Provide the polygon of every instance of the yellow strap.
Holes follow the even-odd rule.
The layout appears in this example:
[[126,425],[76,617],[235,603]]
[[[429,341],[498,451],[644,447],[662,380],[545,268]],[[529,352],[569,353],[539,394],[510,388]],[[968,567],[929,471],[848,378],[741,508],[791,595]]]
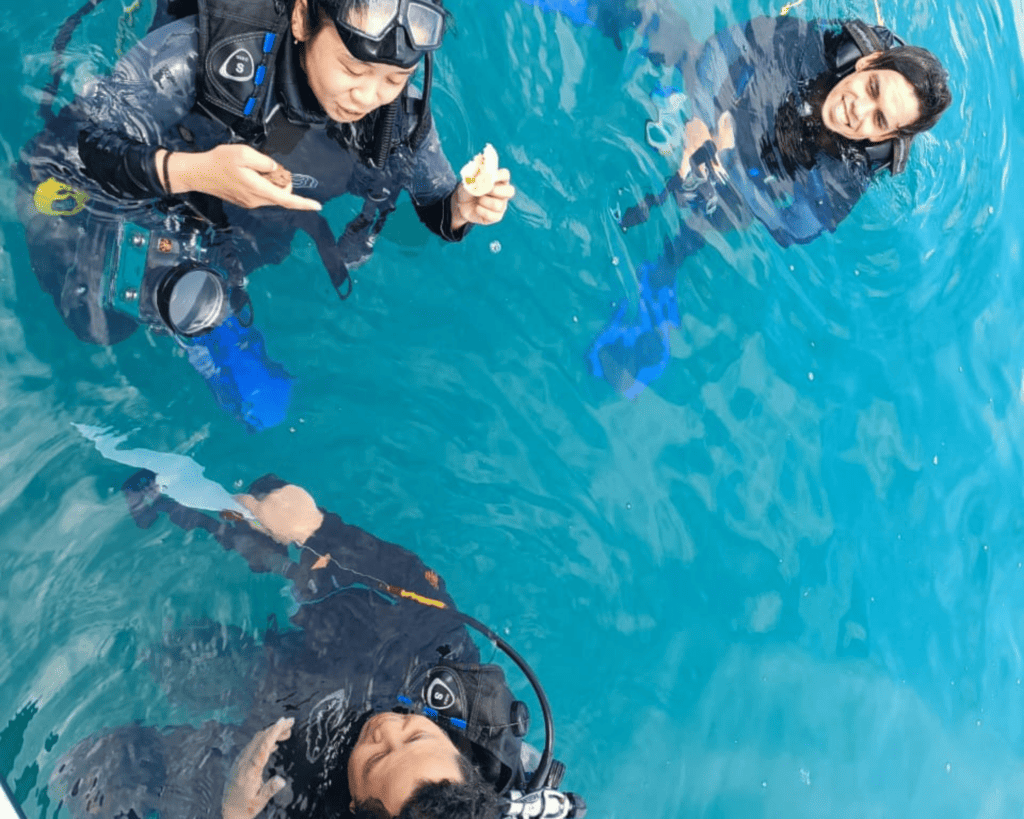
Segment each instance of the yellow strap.
[[443,609],[447,608],[446,604],[441,601],[426,597],[403,589],[398,589],[399,596],[410,599],[422,604]]

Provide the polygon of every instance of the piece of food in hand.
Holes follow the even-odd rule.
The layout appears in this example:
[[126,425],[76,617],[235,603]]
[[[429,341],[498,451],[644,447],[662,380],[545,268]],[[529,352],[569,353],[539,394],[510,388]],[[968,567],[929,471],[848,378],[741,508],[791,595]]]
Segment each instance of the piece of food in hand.
[[467,191],[475,197],[486,195],[494,188],[498,166],[498,155],[492,145],[488,142],[482,152],[478,154],[461,169],[460,176]]
[[286,188],[291,184],[292,176],[290,172],[284,167],[280,165],[271,172],[261,174],[267,179],[280,188]]

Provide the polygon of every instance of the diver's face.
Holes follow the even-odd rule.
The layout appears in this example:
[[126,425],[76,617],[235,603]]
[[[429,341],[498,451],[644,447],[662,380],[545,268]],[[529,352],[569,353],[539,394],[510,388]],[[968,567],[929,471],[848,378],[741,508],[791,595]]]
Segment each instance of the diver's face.
[[401,94],[416,67],[406,69],[382,63],[363,62],[353,57],[343,43],[335,26],[329,22],[315,32],[308,31],[305,24],[306,0],[297,0],[292,15],[292,35],[304,44],[303,65],[311,90],[329,117],[338,122],[356,122],[374,110],[390,103]]
[[856,64],[856,70],[837,83],[828,94],[822,109],[822,121],[828,129],[850,140],[880,142],[893,138],[898,130],[913,124],[920,115],[920,107],[914,88],[900,72],[885,69],[877,70],[871,68],[872,54],[859,59]]
[[397,816],[414,791],[423,783],[440,781],[463,782],[463,776],[458,763],[459,753],[444,731],[426,717],[409,714],[382,713],[374,716],[366,722],[351,753],[348,768],[349,787],[355,804],[371,798],[379,799],[391,816]]

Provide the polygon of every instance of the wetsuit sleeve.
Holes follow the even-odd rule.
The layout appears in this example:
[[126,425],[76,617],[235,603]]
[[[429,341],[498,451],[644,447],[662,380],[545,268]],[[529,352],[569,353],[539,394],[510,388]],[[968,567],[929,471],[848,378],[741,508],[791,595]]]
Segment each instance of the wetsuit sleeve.
[[198,510],[186,506],[160,493],[155,482],[156,476],[151,470],[145,469],[136,472],[123,483],[122,488],[131,516],[140,528],[147,529],[157,520],[160,514],[167,514],[172,523],[186,531],[202,529],[211,534],[225,549],[238,552],[248,563],[251,571],[258,573],[272,572],[288,576],[295,565],[289,558],[287,548],[245,523],[234,523],[218,519]]
[[447,593],[443,579],[425,565],[416,554],[398,545],[380,539],[360,528],[346,523],[337,514],[326,512],[320,528],[305,542],[299,562],[288,574],[294,582],[294,595],[301,604],[326,597],[338,590],[355,586],[366,586],[382,592],[381,584],[398,588],[454,606],[454,602]]
[[83,124],[78,139],[79,154],[86,172],[108,193],[121,198],[140,199],[165,196],[153,159],[170,128],[187,114],[195,104],[195,73],[198,39],[195,17],[189,17],[158,29],[142,40],[119,61],[111,74],[96,81],[74,104],[82,115]]
[[723,109],[717,102],[723,99],[733,100],[737,95],[737,85],[743,85],[745,71],[750,65],[749,56],[750,44],[747,38],[747,24],[736,24],[716,33],[707,40],[693,64],[691,77],[687,90],[691,92],[693,113],[713,130]]
[[432,122],[428,132],[414,156],[412,181],[409,192],[420,220],[434,233],[447,241],[454,242],[461,241],[473,225],[468,224],[456,231],[452,230],[452,217],[451,198],[458,184],[458,179],[444,153],[435,127]]
[[[412,552],[398,545],[379,539],[358,527],[347,524],[336,514],[322,510],[324,518],[320,526],[304,543],[298,563],[291,559],[288,548],[244,522],[235,523],[215,518],[205,513],[185,506],[161,494],[155,483],[155,474],[144,468],[130,477],[121,485],[131,514],[139,528],[148,528],[164,512],[174,524],[187,531],[201,528],[208,532],[227,550],[235,551],[244,558],[254,573],[277,573],[293,581],[295,599],[301,603],[312,602],[326,597],[341,589],[361,586],[384,592],[382,585],[397,587],[454,607],[454,602],[446,591],[444,581]],[[285,483],[275,478],[275,484],[266,487],[267,492]]]

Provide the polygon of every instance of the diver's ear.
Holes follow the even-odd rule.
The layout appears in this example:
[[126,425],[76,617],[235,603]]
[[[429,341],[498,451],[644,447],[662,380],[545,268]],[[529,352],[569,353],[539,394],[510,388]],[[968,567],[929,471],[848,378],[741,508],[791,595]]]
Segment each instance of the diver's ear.
[[307,15],[307,4],[308,0],[296,0],[292,11],[291,24],[291,32],[296,41],[301,42],[305,41],[311,36],[311,32],[307,31],[306,21]]
[[[882,53],[881,51],[875,51],[861,57],[857,60],[854,67],[856,71],[863,70],[870,67]],[[300,0],[298,1],[304,3],[306,0]]]

